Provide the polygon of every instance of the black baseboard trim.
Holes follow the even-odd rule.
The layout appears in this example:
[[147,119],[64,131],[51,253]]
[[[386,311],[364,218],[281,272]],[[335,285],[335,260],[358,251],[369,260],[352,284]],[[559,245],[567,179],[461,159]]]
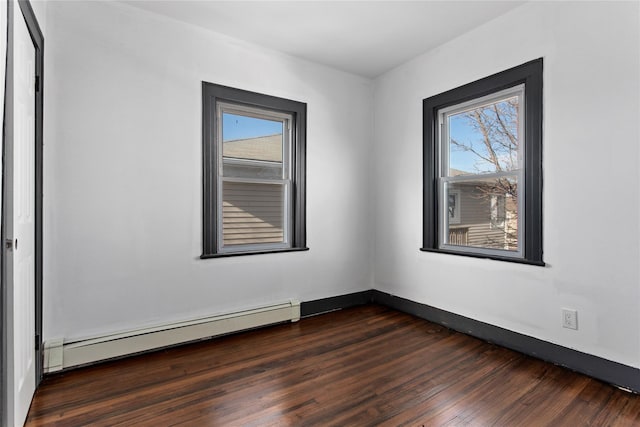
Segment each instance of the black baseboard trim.
[[615,362],[555,344],[459,315],[450,312],[379,291],[373,290],[373,299],[375,303],[404,312],[447,327],[460,332],[549,362],[629,390],[637,394],[640,393],[640,369]]
[[417,302],[372,289],[360,292],[301,303],[301,318],[355,306],[374,303],[409,314],[483,340],[569,369],[628,390],[640,395],[640,369],[602,358],[535,338]]
[[317,300],[302,302],[300,308],[302,318],[342,309],[356,306],[369,304],[373,303],[373,290],[367,290],[339,296],[325,298]]

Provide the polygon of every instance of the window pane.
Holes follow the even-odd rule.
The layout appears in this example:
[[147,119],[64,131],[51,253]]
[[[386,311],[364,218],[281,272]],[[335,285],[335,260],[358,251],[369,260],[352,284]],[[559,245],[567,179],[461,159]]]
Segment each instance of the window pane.
[[284,231],[285,193],[286,184],[264,184],[229,182],[223,182],[223,246],[270,243],[283,243],[285,239]]
[[[512,177],[493,179],[471,179],[467,181],[451,183],[445,183],[445,212],[448,212],[448,220],[444,227],[445,234],[442,240],[450,245],[518,251],[518,228],[517,177]],[[455,206],[451,205],[453,199]]]
[[223,162],[223,175],[227,177],[268,178],[283,178],[283,153],[284,143],[283,122],[223,112],[222,116]]
[[449,155],[449,176],[507,171],[514,171],[519,169],[518,161],[519,143],[519,99],[517,95],[508,98],[480,106],[476,108],[447,116]]

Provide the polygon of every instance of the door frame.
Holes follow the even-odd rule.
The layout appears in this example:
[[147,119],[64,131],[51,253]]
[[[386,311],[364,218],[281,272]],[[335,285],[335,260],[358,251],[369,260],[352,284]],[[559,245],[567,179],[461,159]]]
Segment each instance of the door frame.
[[13,8],[18,4],[35,48],[35,74],[36,78],[35,103],[35,205],[35,312],[35,333],[36,365],[36,388],[42,379],[43,373],[42,314],[43,240],[43,105],[44,37],[29,0],[7,0],[7,42],[5,86],[3,140],[2,153],[2,208],[0,252],[2,271],[0,275],[0,300],[2,320],[0,331],[1,346],[0,355],[0,389],[1,397],[0,408],[1,414],[0,423],[5,424],[7,420],[7,360],[8,350],[6,341],[7,333],[7,284],[5,280],[6,242],[8,238],[5,225],[6,212],[13,208],[13,204],[9,196],[13,196],[13,189],[6,188],[5,175],[8,165],[12,171],[12,166],[5,163],[6,152],[13,152],[13,119],[14,115],[13,88],[13,31],[14,27],[13,16]]
[[35,192],[35,289],[35,321],[36,369],[36,388],[41,381],[43,374],[42,312],[43,255],[43,117],[44,37],[29,0],[18,0],[19,5],[35,47],[35,75],[36,81],[35,100]]

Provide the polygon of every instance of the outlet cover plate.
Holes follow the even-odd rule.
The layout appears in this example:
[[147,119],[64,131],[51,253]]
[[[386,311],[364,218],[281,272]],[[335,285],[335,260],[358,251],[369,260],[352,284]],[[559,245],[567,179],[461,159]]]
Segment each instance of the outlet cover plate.
[[577,316],[577,311],[573,309],[569,309],[563,308],[562,311],[562,326],[565,328],[577,330],[578,329]]

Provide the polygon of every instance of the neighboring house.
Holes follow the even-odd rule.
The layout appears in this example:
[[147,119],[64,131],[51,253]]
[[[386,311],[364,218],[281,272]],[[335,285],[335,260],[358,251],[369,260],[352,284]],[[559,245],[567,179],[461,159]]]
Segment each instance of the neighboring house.
[[[222,188],[223,206],[223,232],[224,246],[229,245],[283,242],[284,237],[283,224],[284,202],[283,191],[287,191],[282,185],[265,183],[236,181],[232,182],[225,181]],[[223,166],[226,176],[250,179],[277,179],[282,177],[283,141],[282,134],[264,136],[223,142]]]
[[[517,242],[518,228],[516,199],[508,194],[495,192],[488,185],[481,182],[471,183],[453,183],[448,194],[449,225],[448,242],[451,245],[470,246],[496,249],[517,250]],[[454,176],[465,173],[462,171],[452,171]]]

